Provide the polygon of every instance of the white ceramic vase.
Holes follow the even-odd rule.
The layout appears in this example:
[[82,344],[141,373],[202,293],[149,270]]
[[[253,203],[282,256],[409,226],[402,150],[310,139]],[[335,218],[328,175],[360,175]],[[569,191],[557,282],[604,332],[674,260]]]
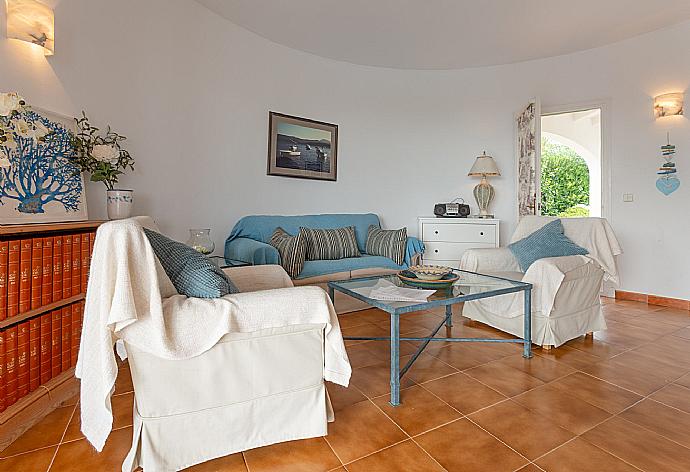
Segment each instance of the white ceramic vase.
[[107,208],[108,218],[111,220],[115,220],[128,218],[132,215],[133,201],[133,190],[119,189],[114,189],[112,190],[107,190]]

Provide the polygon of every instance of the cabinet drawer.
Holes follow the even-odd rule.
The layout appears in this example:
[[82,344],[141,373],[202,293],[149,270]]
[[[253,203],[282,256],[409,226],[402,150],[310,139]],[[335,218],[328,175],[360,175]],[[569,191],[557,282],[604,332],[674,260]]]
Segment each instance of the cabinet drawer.
[[489,224],[461,224],[425,223],[422,228],[422,237],[423,241],[436,241],[478,243],[491,243],[493,248],[496,241],[496,226]]
[[476,248],[492,248],[496,246],[492,243],[467,243],[431,242],[425,242],[425,251],[423,257],[424,261],[456,261],[455,264],[457,266],[464,252],[469,249]]

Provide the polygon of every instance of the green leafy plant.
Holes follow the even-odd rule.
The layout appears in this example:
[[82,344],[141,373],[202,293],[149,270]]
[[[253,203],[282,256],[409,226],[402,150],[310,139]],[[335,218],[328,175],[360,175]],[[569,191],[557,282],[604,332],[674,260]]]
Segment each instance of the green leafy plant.
[[77,131],[72,138],[72,145],[75,150],[74,163],[81,172],[90,174],[90,180],[96,182],[103,182],[108,190],[113,190],[118,182],[120,177],[127,169],[134,170],[134,160],[128,151],[121,146],[126,137],[114,132],[109,125],[104,133],[91,124],[83,111],[82,117],[76,119]]
[[589,170],[585,160],[569,147],[553,143],[547,139],[542,139],[541,172],[541,214],[549,216],[588,216],[589,194]]
[[587,207],[580,205],[576,205],[565,210],[559,213],[557,216],[562,217],[588,217],[590,214],[589,210]]

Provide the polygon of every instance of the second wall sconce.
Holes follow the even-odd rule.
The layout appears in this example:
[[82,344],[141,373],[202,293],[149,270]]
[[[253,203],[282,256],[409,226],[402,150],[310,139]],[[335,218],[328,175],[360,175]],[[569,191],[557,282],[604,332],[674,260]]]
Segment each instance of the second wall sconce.
[[654,98],[654,107],[655,117],[658,118],[669,116],[679,116],[684,114],[683,106],[684,98],[684,93],[668,93],[666,94],[659,95]]

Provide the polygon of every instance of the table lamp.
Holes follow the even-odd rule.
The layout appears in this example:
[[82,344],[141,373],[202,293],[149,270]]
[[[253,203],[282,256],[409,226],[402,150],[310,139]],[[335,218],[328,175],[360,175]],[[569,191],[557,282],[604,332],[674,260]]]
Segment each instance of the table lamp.
[[493,157],[486,155],[485,150],[482,155],[477,157],[467,176],[482,176],[480,183],[474,189],[473,193],[480,211],[479,218],[494,218],[488,211],[489,206],[495,194],[495,189],[488,183],[487,176],[501,176]]

